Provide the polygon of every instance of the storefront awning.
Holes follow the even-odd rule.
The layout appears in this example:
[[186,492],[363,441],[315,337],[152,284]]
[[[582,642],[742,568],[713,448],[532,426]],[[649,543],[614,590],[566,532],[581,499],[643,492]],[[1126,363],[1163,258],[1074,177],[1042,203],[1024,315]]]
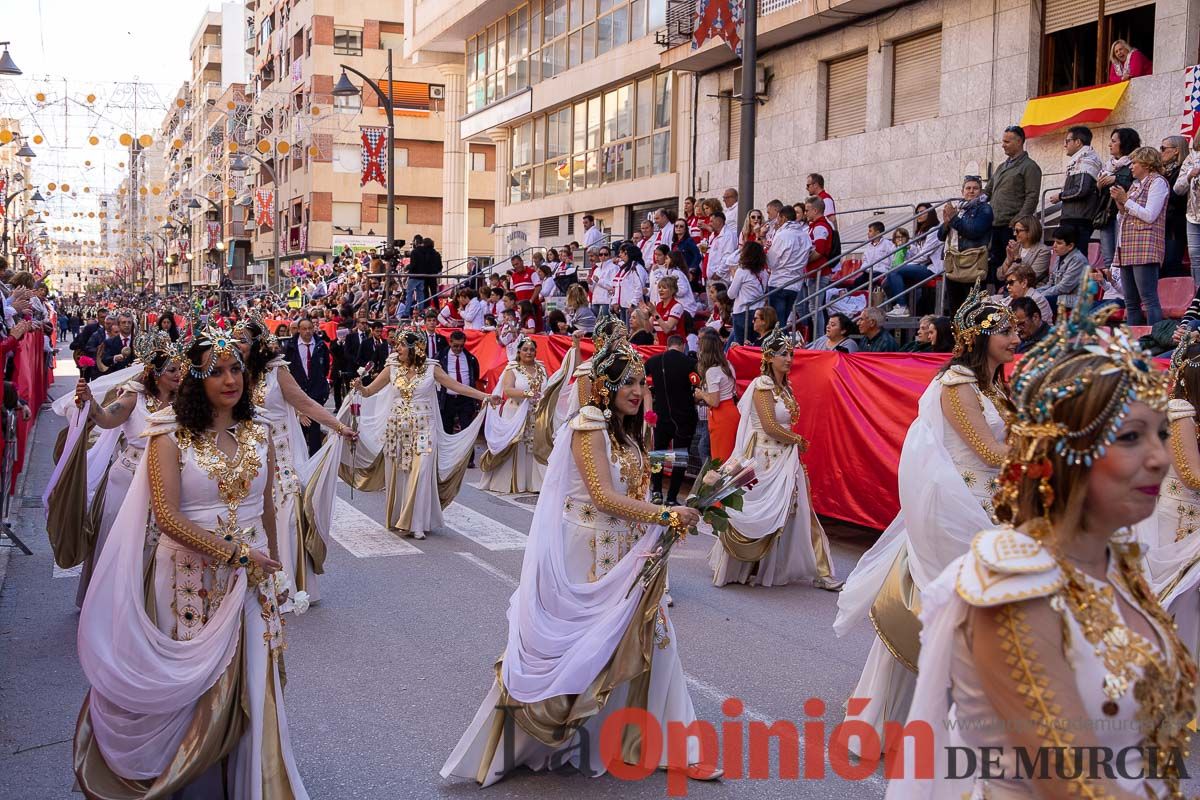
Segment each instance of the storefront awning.
[[1103,122],[1120,101],[1129,85],[1129,81],[1058,93],[1028,100],[1020,122],[1028,139],[1071,125]]

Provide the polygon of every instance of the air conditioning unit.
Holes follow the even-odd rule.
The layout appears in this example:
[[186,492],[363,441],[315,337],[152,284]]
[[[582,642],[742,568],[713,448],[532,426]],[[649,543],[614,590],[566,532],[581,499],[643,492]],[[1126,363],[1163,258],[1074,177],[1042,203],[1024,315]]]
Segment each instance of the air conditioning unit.
[[428,89],[429,93],[429,98],[432,100],[445,100],[445,85],[430,84]]
[[[758,66],[756,70],[755,93],[756,97],[764,99],[767,95],[767,74],[765,66]],[[733,70],[733,78],[732,97],[741,98],[742,86],[743,67],[735,67]]]

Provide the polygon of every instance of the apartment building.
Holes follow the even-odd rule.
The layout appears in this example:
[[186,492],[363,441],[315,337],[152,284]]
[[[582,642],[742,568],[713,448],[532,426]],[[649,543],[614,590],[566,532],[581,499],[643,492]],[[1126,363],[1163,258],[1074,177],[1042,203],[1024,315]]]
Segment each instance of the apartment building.
[[[998,143],[1005,126],[1019,123],[1027,104],[1035,98],[1106,83],[1110,43],[1123,38],[1153,59],[1153,74],[1133,79],[1119,104],[1094,128],[1096,150],[1106,158],[1108,133],[1116,126],[1134,126],[1146,144],[1157,147],[1162,137],[1179,132],[1183,109],[1185,67],[1197,63],[1200,26],[1199,0],[1008,0],[999,3],[940,0],[883,3],[864,0],[832,0],[819,14],[808,1],[762,0],[758,24],[760,60],[755,176],[756,205],[777,197],[790,201],[800,199],[808,172],[821,172],[840,209],[859,209],[957,196],[963,175],[988,175],[1004,158]],[[680,163],[681,186],[687,193],[712,196],[737,183],[741,88],[732,54],[721,42],[691,49],[689,20],[663,55],[663,66],[693,72],[698,80],[694,126]],[[1045,190],[1062,186],[1064,167],[1062,127],[1028,141],[1028,150],[1043,170]]]
[[[251,176],[252,189],[273,189],[280,201],[279,242],[282,268],[302,259],[326,258],[345,247],[383,245],[387,227],[386,185],[373,180],[362,186],[361,128],[386,126],[386,118],[376,93],[366,86],[359,97],[333,97],[331,92],[344,64],[372,77],[395,108],[395,131],[390,153],[395,169],[395,238],[410,241],[416,233],[433,239],[448,267],[463,263],[468,256],[491,254],[496,192],[496,149],[491,141],[467,143],[447,136],[453,121],[447,117],[448,95],[462,82],[462,59],[450,57],[414,63],[403,60],[406,36],[399,3],[368,3],[363,0],[248,0],[246,9],[254,17],[246,42],[254,62],[247,92],[253,94],[253,128],[250,140],[263,164],[256,164]],[[254,263],[264,275],[274,255],[276,231],[269,225],[256,225],[251,236]],[[389,49],[394,57],[391,83],[385,73]],[[353,84],[363,86],[362,79],[351,73]],[[390,19],[381,12],[394,11]]]
[[30,221],[35,211],[32,200],[35,179],[32,159],[22,158],[17,155],[24,141],[20,120],[12,118],[0,118],[0,131],[8,131],[7,142],[0,143],[0,178],[5,186],[0,202],[13,196],[4,208],[4,215],[0,223],[0,235],[3,239],[3,252],[11,254],[15,251],[16,234],[28,235]]
[[681,190],[676,162],[679,132],[688,130],[691,83],[663,65],[655,33],[666,24],[667,0],[469,0],[405,0],[405,16],[413,34],[406,43],[406,56],[417,62],[453,54],[464,67],[463,99],[456,110],[461,139],[497,143],[497,222],[493,246],[498,257],[530,247],[583,239],[579,217],[591,212],[604,230],[627,235],[650,210],[662,205],[675,205]]

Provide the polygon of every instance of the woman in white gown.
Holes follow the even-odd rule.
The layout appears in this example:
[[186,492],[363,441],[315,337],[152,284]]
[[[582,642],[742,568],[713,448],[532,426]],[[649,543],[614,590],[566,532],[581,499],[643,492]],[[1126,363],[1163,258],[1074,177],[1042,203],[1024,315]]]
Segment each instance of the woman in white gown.
[[[294,582],[298,596],[316,603],[320,598],[316,576],[322,573],[336,495],[337,472],[343,441],[354,438],[351,428],[305,394],[288,369],[288,362],[278,354],[278,343],[260,317],[251,314],[234,328],[247,369],[247,378],[259,418],[269,425],[276,454],[274,488],[281,563]],[[302,428],[307,421],[316,422],[334,433],[315,454],[309,456]]]
[[1136,533],[1142,544],[1146,577],[1155,595],[1175,620],[1180,636],[1192,654],[1200,647],[1200,553],[1200,447],[1197,436],[1197,404],[1200,400],[1200,334],[1192,334],[1179,343],[1173,355],[1170,372],[1173,395],[1169,402],[1168,417],[1170,424],[1172,462],[1156,506],[1156,513],[1136,527]]
[[[117,398],[103,407],[98,405],[88,384],[80,378],[75,391],[76,405],[87,409],[86,417],[103,430],[120,429],[119,450],[99,488],[103,491],[93,501],[99,505],[91,510],[93,520],[100,518],[95,533],[95,544],[81,571],[76,603],[81,608],[99,555],[103,549],[122,501],[128,492],[135,471],[145,451],[147,440],[143,437],[149,416],[173,403],[181,378],[177,348],[166,332],[156,331],[137,335],[132,346],[142,371],[117,388]],[[147,561],[157,545],[158,532],[152,526],[147,529],[145,542]]]
[[915,682],[920,630],[920,594],[950,561],[965,553],[974,534],[991,523],[991,496],[1000,464],[1004,457],[1007,404],[1002,381],[1003,365],[1012,361],[1018,339],[1009,309],[990,302],[978,288],[970,294],[954,317],[955,350],[948,367],[935,378],[919,400],[917,417],[906,434],[898,469],[900,513],[851,572],[839,597],[834,630],[840,636],[867,618],[878,633],[848,707],[847,719],[865,720],[881,732],[884,724],[905,719]]
[[[99,562],[79,620],[78,647],[81,666],[91,686],[78,719],[74,744],[74,770],[81,790],[92,800],[225,797],[243,800],[307,797],[291,749],[283,700],[283,628],[274,574],[278,569],[271,473],[275,466],[270,436],[266,426],[256,421],[236,341],[223,332],[209,329],[184,348],[186,373],[174,406],[149,416],[147,456],[140,462]],[[151,515],[162,535],[156,548],[151,598],[144,595],[142,568],[144,530]]]
[[758,483],[743,496],[743,509],[727,509],[731,526],[720,534],[709,555],[716,587],[734,582],[769,587],[806,579],[818,588],[836,592],[843,585],[834,575],[828,540],[812,506],[806,471],[801,458],[809,443],[791,429],[799,419],[799,409],[788,382],[793,356],[793,344],[778,326],[763,340],[760,373],[738,403],[741,416],[733,451],[737,457],[754,459]]
[[[1165,377],[1123,330],[1098,332],[1088,319],[1074,317],[1064,321],[1019,361],[1011,384],[1016,411],[995,502],[997,518],[1006,524],[990,526],[922,592],[920,672],[906,730],[928,729],[919,759],[910,738],[904,746],[905,775],[888,785],[889,800],[1017,799],[1076,797],[1125,799],[1184,798],[1180,769],[1188,751],[1189,727],[1195,713],[1196,666],[1144,579],[1137,545],[1127,529],[1154,513],[1157,491],[1170,466]],[[947,763],[969,764],[968,748],[977,766],[961,780],[947,776]],[[932,776],[917,778],[912,766],[934,767]],[[991,774],[980,774],[985,758]]]
[[[696,718],[678,655],[674,631],[663,600],[665,569],[646,587],[637,576],[665,524],[685,528],[698,522],[698,512],[685,507],[668,508],[646,502],[651,471],[641,443],[644,401],[649,400],[641,358],[624,341],[612,341],[594,357],[593,381],[597,391],[556,442],[532,524],[520,584],[510,600],[508,646],[496,667],[494,684],[440,773],[490,785],[521,765],[538,771],[569,763],[588,776],[598,776],[610,769],[600,756],[601,727],[617,709],[636,707],[649,712],[654,725],[689,724]],[[635,727],[623,730],[621,759],[643,763],[656,755],[643,752]],[[688,773],[695,778],[716,778],[715,759],[700,764],[699,745],[692,739],[687,755]]]
[[535,458],[534,451],[537,410],[541,405],[548,378],[545,368],[537,358],[537,344],[532,338],[523,335],[518,339],[516,359],[506,365],[492,394],[501,404],[485,412],[484,433],[487,448],[479,464],[483,474],[478,488],[497,493],[523,493],[540,491],[546,467]]
[[[442,510],[456,497],[484,417],[482,413],[466,428],[455,434],[447,434],[443,429],[435,390],[440,386],[493,406],[499,399],[451,379],[436,362],[426,359],[426,339],[421,331],[407,326],[399,328],[393,338],[395,350],[388,358],[386,368],[366,387],[356,378],[353,385],[363,400],[359,425],[359,441],[355,447],[342,449],[341,476],[363,491],[386,489],[386,528],[420,540],[442,523]],[[344,404],[339,416],[347,421],[355,403]]]

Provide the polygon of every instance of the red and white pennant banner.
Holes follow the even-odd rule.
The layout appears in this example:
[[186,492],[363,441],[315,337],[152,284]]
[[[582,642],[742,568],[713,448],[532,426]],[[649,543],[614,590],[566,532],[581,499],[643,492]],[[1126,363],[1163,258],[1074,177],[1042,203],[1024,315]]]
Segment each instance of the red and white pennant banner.
[[386,185],[386,172],[388,155],[386,146],[388,142],[387,129],[376,127],[362,127],[361,158],[362,163],[361,186],[374,179],[382,185]]
[[273,228],[274,222],[272,218],[273,210],[274,190],[270,188],[260,188],[255,191],[255,217],[256,225],[260,228],[266,227]]

